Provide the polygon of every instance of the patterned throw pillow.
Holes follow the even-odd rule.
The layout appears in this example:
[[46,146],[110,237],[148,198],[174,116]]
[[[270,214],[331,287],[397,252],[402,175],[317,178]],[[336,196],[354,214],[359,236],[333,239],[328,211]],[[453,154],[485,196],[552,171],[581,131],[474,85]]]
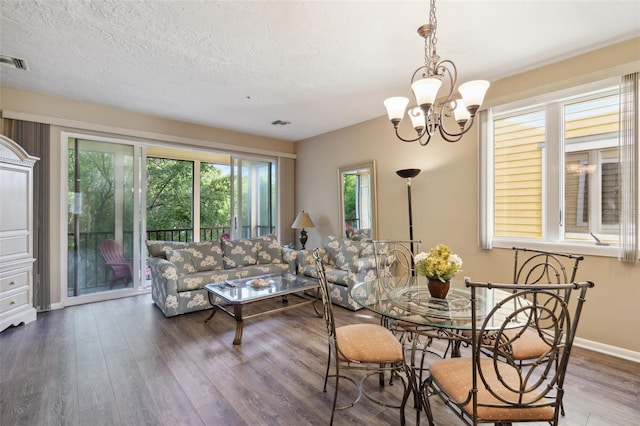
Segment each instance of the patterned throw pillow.
[[339,254],[341,246],[341,240],[335,236],[327,235],[327,241],[325,245],[326,250],[329,256],[329,263],[332,265],[336,265],[336,260]]
[[207,242],[193,243],[185,250],[189,250],[192,256],[192,261],[197,271],[205,271],[218,270],[223,268],[223,254],[221,246],[218,241],[205,241]]
[[170,248],[165,251],[166,259],[175,264],[177,271],[177,275],[179,276],[196,272],[196,270],[192,262],[192,259],[190,251],[186,249],[177,249],[175,250]]
[[340,249],[336,259],[335,265],[340,269],[345,270],[349,270],[349,266],[354,260],[358,259],[360,251],[360,244],[352,244],[345,241]]
[[351,262],[359,257],[363,242],[337,238],[334,236],[328,236],[326,245],[325,245],[329,258],[330,263],[338,268],[345,270],[348,270]]
[[371,229],[347,229],[346,232],[346,238],[351,240],[358,241],[371,241]]
[[283,263],[282,256],[282,247],[277,240],[267,241],[268,240],[256,241],[257,247],[257,258],[258,264],[279,264]]
[[222,240],[223,258],[224,269],[230,269],[243,266],[255,265],[257,262],[257,246],[256,242],[251,240],[242,239],[232,241]]

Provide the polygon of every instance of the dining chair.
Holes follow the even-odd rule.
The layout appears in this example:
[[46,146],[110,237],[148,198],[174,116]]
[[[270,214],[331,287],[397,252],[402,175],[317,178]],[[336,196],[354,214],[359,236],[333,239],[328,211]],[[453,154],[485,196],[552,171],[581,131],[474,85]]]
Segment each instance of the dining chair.
[[[524,248],[513,247],[514,255],[514,267],[513,284],[537,285],[546,284],[568,284],[574,282],[580,262],[585,258],[581,255]],[[517,360],[522,364],[534,361],[548,351],[547,342],[531,327],[510,329],[505,332],[510,338],[512,342],[511,350],[513,358]],[[565,290],[556,289],[556,293],[561,294],[566,301],[570,297],[571,289]],[[565,416],[564,407],[561,407],[561,414]]]
[[[466,285],[471,288],[472,325],[482,321],[478,328],[472,328],[471,357],[442,359],[431,363],[429,376],[422,385],[420,391],[430,425],[434,424],[430,398],[436,395],[467,424],[490,423],[505,425],[514,422],[544,421],[557,426],[564,393],[564,379],[581,312],[588,289],[595,285],[589,281],[567,284],[541,284],[537,285],[513,284],[475,283],[467,280]],[[524,366],[514,357],[512,352],[513,338],[506,332],[515,323],[525,323],[546,342],[547,351],[534,361]],[[500,311],[505,304],[514,304],[517,308],[509,315],[502,315]],[[566,290],[570,294],[578,294],[575,301],[568,302],[557,290]],[[509,291],[503,299],[496,294],[490,294],[496,289]],[[486,308],[486,300],[499,299],[492,308]],[[500,355],[490,358],[486,356],[487,352]]]
[[112,272],[112,277],[109,284],[109,288],[112,288],[117,281],[126,280],[127,283],[133,279],[132,262],[125,258],[122,246],[116,241],[112,239],[104,239],[99,245],[99,251],[106,267],[110,268]]
[[[428,368],[425,364],[429,352],[439,357],[445,357],[452,345],[451,341],[447,339],[447,344],[444,354],[436,353],[433,349],[433,339],[447,338],[447,333],[441,329],[419,325],[406,321],[400,321],[381,315],[381,325],[389,329],[400,341],[408,358],[407,362],[417,378],[418,383],[422,382],[423,374]],[[377,240],[373,242],[376,261],[378,278],[396,278],[393,282],[396,287],[415,285],[419,279],[416,267],[415,257],[421,250],[421,240]],[[420,410],[420,402],[416,395],[415,406]]]
[[[350,408],[360,401],[363,395],[368,399],[384,407],[398,408],[400,412],[400,424],[405,425],[405,405],[410,393],[413,389],[413,382],[411,372],[404,360],[402,345],[394,335],[386,328],[377,324],[353,324],[336,327],[332,304],[330,299],[325,270],[320,252],[317,248],[312,252],[316,265],[320,291],[323,305],[323,315],[325,320],[328,339],[328,357],[323,390],[326,393],[329,377],[335,377],[335,385],[330,424],[333,424],[335,411]],[[372,375],[383,375],[389,371],[393,377],[399,377],[403,387],[402,401],[398,404],[391,404],[373,397],[364,391],[365,380]],[[338,394],[341,379],[347,380],[356,386],[358,391],[355,399],[346,405],[337,406]],[[366,372],[359,382],[344,374],[342,370],[358,370]],[[335,366],[335,372],[330,374],[332,359]],[[386,386],[381,378],[379,386]]]

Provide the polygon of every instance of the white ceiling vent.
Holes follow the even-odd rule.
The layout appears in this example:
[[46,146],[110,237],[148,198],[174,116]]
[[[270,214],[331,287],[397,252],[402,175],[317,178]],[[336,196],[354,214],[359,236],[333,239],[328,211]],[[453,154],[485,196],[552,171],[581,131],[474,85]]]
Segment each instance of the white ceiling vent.
[[0,64],[3,65],[8,66],[13,68],[28,71],[28,66],[26,60],[18,58],[0,54]]

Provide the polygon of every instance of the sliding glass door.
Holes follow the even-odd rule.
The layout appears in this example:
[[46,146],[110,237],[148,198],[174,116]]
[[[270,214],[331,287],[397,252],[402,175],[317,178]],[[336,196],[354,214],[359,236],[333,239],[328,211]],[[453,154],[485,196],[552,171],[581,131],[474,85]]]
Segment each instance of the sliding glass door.
[[110,298],[104,293],[138,290],[145,275],[140,273],[141,269],[139,250],[140,246],[140,217],[138,213],[140,200],[139,177],[140,168],[134,145],[90,138],[67,137],[67,172],[68,195],[67,224],[67,298],[78,298],[90,295],[94,299]]
[[239,158],[233,157],[233,191],[232,202],[234,210],[234,238],[250,238],[275,233],[276,200],[275,163],[271,161]]

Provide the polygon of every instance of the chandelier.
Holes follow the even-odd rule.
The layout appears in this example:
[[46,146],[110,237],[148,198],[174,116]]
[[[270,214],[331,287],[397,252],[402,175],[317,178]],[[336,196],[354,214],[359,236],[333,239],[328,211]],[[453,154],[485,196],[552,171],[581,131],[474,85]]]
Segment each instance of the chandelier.
[[[410,107],[407,113],[417,134],[414,139],[406,139],[399,135],[398,127],[405,113],[409,100],[405,97],[393,97],[386,99],[384,103],[390,120],[399,139],[406,142],[418,141],[423,146],[427,145],[433,135],[437,132],[448,142],[457,142],[472,127],[475,115],[482,103],[490,82],[482,80],[476,80],[461,84],[458,88],[461,98],[454,98],[454,93],[457,82],[457,70],[455,64],[449,60],[441,59],[436,52],[437,39],[436,34],[437,25],[435,0],[430,0],[429,23],[418,28],[418,34],[425,39],[425,50],[424,65],[415,70],[411,78],[411,87],[416,99],[417,106]],[[445,128],[445,118],[452,115],[459,126],[454,132]],[[444,82],[446,97],[438,96]]]

